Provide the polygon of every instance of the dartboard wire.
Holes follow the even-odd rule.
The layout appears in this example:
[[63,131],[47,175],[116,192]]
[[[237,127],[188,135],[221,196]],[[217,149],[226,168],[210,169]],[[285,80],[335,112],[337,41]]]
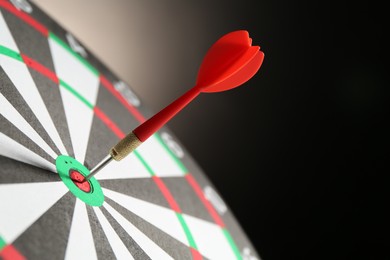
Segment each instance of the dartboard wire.
[[[4,0],[0,0],[0,7],[4,8],[18,17],[27,23],[39,32],[45,37],[56,37],[56,41],[57,40],[63,43],[63,47],[65,47],[71,52],[80,60],[95,72],[98,73],[98,71],[88,62],[76,53],[61,40],[52,33],[43,25],[27,14],[17,9],[11,4]],[[212,217],[217,224],[221,226],[222,231],[232,248],[238,260],[242,258],[240,253],[232,237],[224,225],[220,225],[223,223],[219,216],[216,212],[214,208],[209,201],[205,198],[204,194],[199,185],[189,172],[187,170],[186,178],[191,186],[195,191],[201,201],[209,212]],[[125,106],[128,111],[140,122],[146,121],[144,116],[134,107],[129,104],[115,89],[109,81],[102,75],[99,76],[100,80],[103,86],[119,100],[121,104]],[[97,116],[102,119],[103,118],[108,118],[99,110],[101,109],[93,109],[98,111]],[[112,131],[119,133],[118,129],[121,130],[115,125],[110,123],[115,130]],[[184,166],[174,155],[173,157],[179,163],[180,167]],[[109,122],[106,120],[106,124]],[[166,145],[163,143],[164,147]]]

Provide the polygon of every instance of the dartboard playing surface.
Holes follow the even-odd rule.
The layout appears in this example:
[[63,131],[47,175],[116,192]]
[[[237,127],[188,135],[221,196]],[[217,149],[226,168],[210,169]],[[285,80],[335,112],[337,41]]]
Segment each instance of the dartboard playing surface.
[[35,5],[26,1],[0,1],[0,259],[222,259],[260,259],[230,211],[200,168],[168,129],[164,128],[150,138],[133,153],[121,162],[113,162],[89,181],[82,185],[72,180],[84,175],[107,155],[107,151],[129,132],[152,115],[128,85],[120,80],[80,44],[78,40],[62,28]]

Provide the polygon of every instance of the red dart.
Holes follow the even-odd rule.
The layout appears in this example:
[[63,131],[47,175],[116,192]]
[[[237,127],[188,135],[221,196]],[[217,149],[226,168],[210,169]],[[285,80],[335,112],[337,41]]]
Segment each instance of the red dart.
[[225,91],[239,86],[246,82],[254,76],[259,69],[264,59],[264,55],[259,46],[252,46],[252,40],[249,36],[248,32],[244,30],[240,30],[226,34],[213,44],[206,54],[198,72],[196,85],[180,97],[131,132],[110,150],[110,155],[97,165],[85,179],[86,181],[95,174],[113,159],[119,161],[129,154],[156,132],[196,97],[201,93],[216,92]]

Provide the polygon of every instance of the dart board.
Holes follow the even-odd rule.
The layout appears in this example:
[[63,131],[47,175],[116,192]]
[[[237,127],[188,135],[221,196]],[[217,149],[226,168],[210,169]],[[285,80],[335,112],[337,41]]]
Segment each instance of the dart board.
[[111,163],[88,182],[79,183],[73,178],[81,177],[103,159],[112,146],[153,114],[131,88],[98,60],[69,32],[65,30],[33,3],[21,0],[0,1],[0,259],[208,259],[261,259],[230,210],[202,170],[169,129],[164,127],[122,161]]

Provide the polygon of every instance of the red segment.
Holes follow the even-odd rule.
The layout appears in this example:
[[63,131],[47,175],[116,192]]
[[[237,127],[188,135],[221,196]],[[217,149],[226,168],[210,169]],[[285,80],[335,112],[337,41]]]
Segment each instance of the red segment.
[[199,260],[203,259],[202,255],[195,249],[191,247],[192,248],[190,248],[193,259],[194,260]]
[[[22,255],[11,245],[6,245],[0,252],[0,258],[2,258],[4,260],[25,260],[26,258]],[[1,4],[1,0],[0,2]]]
[[144,116],[133,106],[127,102],[127,100],[122,97],[122,96],[106,78],[102,75],[100,75],[100,81],[105,88],[115,97],[119,100],[122,104],[138,121],[142,123],[146,120]]
[[32,68],[45,76],[50,79],[57,84],[59,84],[59,79],[55,73],[46,67],[34,60],[24,54],[21,54],[22,57],[24,61],[27,66]]
[[120,139],[124,138],[126,136],[118,126],[104,113],[97,107],[95,105],[94,110],[94,112],[96,116],[100,118],[106,125],[107,127],[113,131],[116,136]]
[[160,178],[156,176],[152,176],[153,179],[160,190],[170,206],[175,212],[180,213],[181,213],[181,210],[179,206],[173,197],[170,191],[169,190]]
[[217,225],[218,225],[222,228],[226,227],[223,221],[217,212],[209,201],[210,200],[207,200],[200,186],[191,174],[186,174],[186,179],[197,195],[206,208],[209,213]]
[[10,3],[6,1],[2,0],[0,2],[0,6],[2,7],[11,13],[18,17],[25,22],[31,26],[43,35],[43,36],[48,37],[49,32],[47,28],[43,25],[37,21],[27,14],[22,11],[21,11],[16,8]]
[[81,190],[84,192],[89,193],[91,192],[91,186],[89,182],[90,181],[84,181],[85,178],[84,177],[82,174],[75,170],[71,170],[70,175],[70,177],[75,185]]

